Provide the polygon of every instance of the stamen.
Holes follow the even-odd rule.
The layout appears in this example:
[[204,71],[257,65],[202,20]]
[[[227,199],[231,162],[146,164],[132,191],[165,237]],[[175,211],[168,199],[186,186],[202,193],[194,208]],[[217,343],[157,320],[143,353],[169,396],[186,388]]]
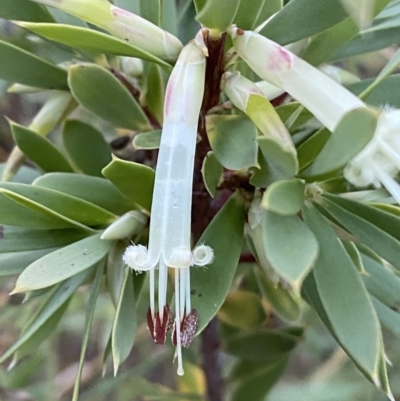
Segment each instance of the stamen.
[[[164,261],[163,257],[161,257],[159,263],[159,267],[158,288],[158,307],[159,311],[163,311],[166,303],[166,296],[167,280],[168,268]],[[163,321],[162,315],[161,314],[161,324]]]
[[152,319],[154,320],[155,300],[155,272],[154,270],[156,269],[152,269],[149,273],[149,277],[150,297],[150,308]]
[[177,374],[181,376],[185,373],[184,372],[182,361],[181,339],[180,320],[180,293],[179,289],[180,277],[180,269],[176,269],[175,272],[175,326],[176,342],[176,352],[178,367]]

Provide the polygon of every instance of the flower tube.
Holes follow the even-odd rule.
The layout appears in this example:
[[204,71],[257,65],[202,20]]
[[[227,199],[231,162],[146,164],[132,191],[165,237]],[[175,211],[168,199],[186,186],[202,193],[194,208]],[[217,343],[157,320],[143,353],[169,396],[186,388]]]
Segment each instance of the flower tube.
[[[143,245],[133,245],[128,247],[124,255],[124,260],[127,265],[138,271],[150,271],[150,307],[148,315],[148,326],[155,342],[164,343],[167,331],[172,325],[171,314],[166,300],[168,268],[175,268],[175,318],[173,340],[177,347],[178,367],[178,374],[183,374],[181,347],[189,345],[197,328],[197,311],[191,310],[190,297],[190,266],[205,266],[213,261],[213,251],[209,246],[201,245],[191,252],[191,208],[193,173],[198,120],[204,91],[205,67],[205,56],[195,43],[189,43],[182,51],[168,81],[164,110],[164,123],[157,165],[151,212],[149,244],[148,251]],[[158,265],[158,312],[155,311],[155,269]]]
[[[261,78],[283,89],[300,102],[324,125],[331,131],[335,130],[342,118],[351,111],[367,107],[359,98],[317,69],[276,43],[254,32],[242,30],[233,25],[230,30],[234,46],[238,54]],[[400,170],[400,110],[386,110],[381,111],[377,121],[377,125],[371,141],[354,157],[347,164],[344,169],[344,177],[353,184],[360,187],[372,185],[377,188],[384,186],[400,205],[400,186],[394,178]]]
[[182,45],[178,38],[143,18],[113,5],[108,0],[30,0],[44,5],[53,7],[70,14],[99,27],[109,32],[113,35],[128,42],[137,47],[146,51],[167,61],[174,62],[182,49]]

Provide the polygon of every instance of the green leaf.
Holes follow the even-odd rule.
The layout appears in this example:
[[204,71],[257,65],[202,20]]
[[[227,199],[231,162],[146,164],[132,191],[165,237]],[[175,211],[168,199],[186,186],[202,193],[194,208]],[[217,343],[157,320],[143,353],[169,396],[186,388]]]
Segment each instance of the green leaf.
[[158,0],[139,0],[140,8],[140,16],[146,19],[154,24],[158,26],[161,26],[161,17],[162,13],[161,4],[162,2]]
[[104,267],[104,263],[100,263],[96,270],[96,274],[93,282],[91,288],[89,299],[86,307],[85,322],[85,326],[78,369],[73,392],[72,401],[78,401],[80,385],[87,347],[89,340],[90,330],[92,325],[94,313],[98,296],[99,294],[103,277]]
[[[211,247],[214,251],[214,260],[212,264],[205,269],[191,269],[192,307],[197,310],[199,317],[199,325],[197,333],[201,332],[215,315],[223,303],[229,291],[239,260],[243,238],[244,230],[245,204],[238,193],[231,197],[210,223],[199,240],[197,244],[205,244]],[[209,283],[213,283],[212,287]]]
[[367,145],[374,135],[377,122],[377,117],[376,112],[366,108],[359,108],[346,113],[337,126],[335,130],[329,138],[326,144],[313,163],[302,175],[309,177],[320,176],[326,174],[343,167],[347,163]]
[[381,323],[385,327],[398,337],[400,337],[400,316],[398,312],[389,308],[388,306],[373,297],[372,298],[373,303],[378,316]]
[[67,300],[52,316],[51,315],[48,319],[43,325],[37,329],[33,335],[22,344],[14,354],[13,359],[10,365],[14,365],[18,363],[24,356],[31,354],[35,354],[35,352],[44,340],[45,340],[51,335],[56,333],[56,329],[64,314],[68,307],[69,303]]
[[163,73],[160,67],[154,64],[151,64],[148,69],[143,89],[145,102],[151,114],[156,120],[160,125],[163,122],[164,106],[165,89],[166,83],[164,82],[164,78]]
[[171,69],[171,65],[157,57],[127,42],[96,30],[71,25],[40,23],[32,23],[20,22],[18,25],[46,38],[68,46],[96,53],[100,53],[123,56],[136,57],[146,60],[151,61]]
[[[264,22],[270,17],[275,14],[282,9],[284,1],[280,0],[265,0],[259,14],[258,19],[254,24],[254,28],[258,27],[260,25]],[[240,2],[246,4],[245,0]],[[239,14],[239,10],[237,14],[238,15]]]
[[[397,94],[397,89],[400,84],[400,74],[393,74],[387,78],[372,90],[364,99],[367,103],[373,106],[377,107],[381,107],[382,104],[386,104],[392,107],[400,108],[400,100]],[[374,79],[368,79],[349,85],[347,88],[351,91],[357,95],[359,95],[365,90],[373,83]]]
[[282,331],[268,331],[264,330],[249,333],[243,332],[229,338],[226,344],[226,352],[240,358],[253,361],[264,361],[270,363],[279,359],[286,355],[295,348],[301,339],[301,337],[295,336]]
[[138,204],[147,210],[150,210],[155,176],[154,170],[149,167],[142,164],[122,160],[114,157],[112,162],[102,170],[103,175],[113,183],[119,190],[124,197],[132,204]]
[[[319,65],[331,58],[331,56],[338,52],[341,48],[359,33],[359,29],[356,23],[349,17],[314,37],[304,53],[303,53],[302,58],[314,65]],[[374,9],[372,15],[374,17],[389,4],[390,0],[376,0]]]
[[155,131],[150,131],[142,133],[135,135],[133,142],[133,146],[137,149],[143,149],[148,150],[157,149],[160,147],[161,137],[161,130],[153,130]]
[[0,54],[2,55],[0,59],[0,78],[14,83],[15,82],[26,85],[36,87],[48,89],[68,89],[67,80],[67,75],[66,71],[18,47],[0,40]]
[[196,20],[206,27],[212,30],[217,30],[222,32],[226,30],[232,22],[235,16],[239,6],[241,0],[229,0],[229,3],[225,0],[206,0],[204,4],[201,9],[197,13]]
[[334,232],[319,212],[309,204],[303,208],[303,215],[307,224],[319,240],[320,250],[319,255],[315,263],[313,271],[316,286],[321,303],[335,335],[346,351],[356,362],[377,383],[381,336],[378,320],[370,299],[363,284],[360,276],[346,252],[338,240]]
[[0,183],[0,187],[18,194],[33,201],[58,213],[72,220],[74,220],[86,225],[98,225],[111,224],[117,217],[117,216],[93,204],[78,198],[50,189],[30,185],[13,183]]
[[112,352],[114,364],[114,375],[116,375],[120,365],[128,356],[133,346],[135,338],[137,325],[137,321],[135,309],[135,297],[133,283],[133,274],[130,268],[126,268],[125,275],[120,295],[112,329]]
[[52,172],[56,171],[65,172],[73,172],[72,168],[67,160],[61,152],[47,139],[33,131],[16,123],[12,123],[11,126],[14,139],[16,143],[23,153],[39,166],[42,169],[47,172]]
[[233,21],[239,28],[246,30],[252,30],[256,27],[256,23],[259,18],[262,11],[264,7],[265,3],[270,3],[270,1],[260,0],[241,0],[238,9]]
[[24,329],[20,338],[0,357],[0,363],[4,362],[9,357],[15,352],[35,334],[69,299],[77,289],[89,275],[90,269],[79,274],[78,274],[62,283],[53,290],[51,292],[49,296],[38,311],[34,314]]
[[[260,33],[272,40],[284,45],[312,36],[333,26],[348,17],[348,15],[342,6],[340,0],[320,0],[316,2],[313,0],[292,0],[267,23]],[[286,29],[291,26],[295,26],[297,29]]]
[[[400,248],[399,234],[396,230],[399,218],[390,214],[361,203],[329,195],[329,197],[325,194],[320,205],[331,215],[340,222],[340,224],[378,254],[398,268],[400,268],[400,264],[399,260]],[[367,212],[371,212],[371,216],[366,215]],[[356,204],[359,208],[359,211],[355,209]]]
[[236,170],[242,169],[257,165],[257,130],[254,124],[248,118],[235,115],[211,115],[206,117],[206,122],[207,132],[211,147],[219,162],[227,169]]
[[5,276],[9,275],[20,274],[28,265],[32,263],[36,260],[51,252],[55,251],[58,248],[49,248],[47,249],[33,250],[18,252],[0,253],[0,276]]
[[259,269],[255,269],[255,273],[258,285],[263,296],[269,303],[276,314],[282,319],[290,323],[298,321],[300,317],[301,313],[298,297],[291,291],[283,287],[282,283],[272,283]]
[[[251,375],[239,381],[233,393],[231,400],[234,401],[241,401],[246,399],[254,401],[261,401],[265,400],[266,395],[276,383],[285,371],[290,357],[282,357],[280,360],[273,364],[264,365],[266,363],[259,364],[259,368],[255,370],[252,365]],[[245,364],[248,361],[244,361]]]
[[0,18],[11,20],[25,21],[44,22],[52,22],[54,21],[51,15],[46,8],[41,5],[32,2],[28,0],[0,0]]
[[69,67],[68,82],[73,95],[80,104],[98,116],[110,122],[118,127],[141,131],[145,131],[150,129],[148,121],[140,106],[123,84],[107,70],[95,64],[80,64]]
[[272,212],[266,211],[264,217],[262,224],[262,235],[265,255],[273,268],[281,276],[293,286],[295,290],[299,290],[302,281],[312,267],[318,255],[318,243],[316,238],[307,226],[297,215],[287,216],[278,215]]
[[89,268],[102,259],[109,251],[112,245],[112,241],[105,241],[100,239],[100,235],[93,235],[42,257],[27,267],[18,279],[13,293],[25,292],[47,287],[57,283],[75,275]]
[[264,136],[258,137],[257,141],[263,157],[266,163],[266,167],[268,175],[268,185],[279,180],[291,179],[297,173],[298,167],[297,159],[295,157],[292,151],[283,151],[282,147],[276,140]]
[[34,182],[34,186],[44,187],[68,194],[94,204],[111,212],[120,215],[132,209],[132,205],[122,196],[118,190],[110,181],[101,178],[75,174],[63,173],[51,173],[40,177]]
[[107,261],[106,274],[106,282],[107,286],[110,296],[115,308],[117,308],[119,300],[122,290],[122,286],[124,282],[125,272],[126,267],[123,261],[122,256],[125,251],[126,247],[126,241],[117,241],[111,249],[108,255]]
[[301,174],[307,177],[320,176],[331,172],[343,167],[369,143],[374,135],[377,122],[377,117],[376,112],[366,108],[360,108],[346,113],[339,123],[312,165],[305,171]]
[[70,228],[80,228],[89,232],[93,230],[52,210],[38,203],[16,193],[4,188],[0,188],[0,223],[8,225],[22,226],[23,227],[41,229]]
[[388,266],[386,266],[362,254],[362,260],[366,271],[368,275],[363,277],[364,284],[370,294],[391,309],[395,311],[400,311],[400,278],[393,273]]
[[228,294],[218,313],[218,318],[225,323],[231,326],[241,329],[255,329],[259,327],[266,318],[265,312],[261,303],[261,298],[254,293],[255,292],[239,290]]
[[20,227],[0,225],[0,253],[18,252],[35,250],[61,247],[84,238],[88,235],[88,232],[80,229],[28,229]]
[[264,193],[262,201],[262,207],[272,212],[282,215],[293,215],[298,213],[302,206],[305,195],[305,185],[302,180],[294,179],[292,180],[284,180],[275,182],[270,185]]
[[314,161],[325,145],[332,133],[324,127],[316,132],[307,139],[298,147],[297,151],[298,155],[299,167],[300,171],[301,171],[308,167]]
[[210,196],[214,198],[217,190],[218,185],[221,183],[223,176],[223,168],[212,151],[209,151],[205,157],[203,161],[203,165],[201,170],[203,178],[204,183],[208,192]]
[[69,120],[64,124],[63,135],[63,142],[66,150],[74,165],[85,174],[97,176],[101,176],[101,170],[112,160],[111,153],[112,152],[111,148],[107,143],[100,132],[93,127],[87,124],[77,120]]

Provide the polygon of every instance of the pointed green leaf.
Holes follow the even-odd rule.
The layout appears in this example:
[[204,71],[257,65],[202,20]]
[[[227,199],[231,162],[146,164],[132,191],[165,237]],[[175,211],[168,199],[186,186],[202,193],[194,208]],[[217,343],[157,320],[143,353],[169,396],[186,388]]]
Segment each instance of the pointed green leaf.
[[[268,18],[264,16],[267,14],[265,8],[267,8],[265,3],[273,3],[271,9],[275,6],[275,8],[280,1],[250,0],[245,1],[241,0],[238,9],[233,21],[239,28],[246,30],[253,30],[257,26],[257,22],[260,18],[263,21]],[[279,8],[276,8],[275,11],[279,11]],[[260,14],[263,12],[262,17]]]
[[230,354],[243,359],[255,361],[266,361],[271,362],[282,358],[295,348],[301,339],[301,337],[295,336],[282,331],[268,331],[265,330],[247,333],[243,332],[236,335],[227,340],[226,351]]
[[[239,260],[242,245],[244,230],[244,203],[239,194],[235,194],[227,202],[214,218],[199,240],[197,244],[205,244],[214,249],[214,262],[205,269],[200,268],[191,270],[192,306],[199,313],[199,325],[197,333],[201,332],[215,315],[223,303],[229,291]],[[209,283],[213,283],[212,287]]]
[[9,357],[16,351],[38,331],[46,322],[50,318],[64,305],[76,290],[80,286],[90,273],[90,269],[79,274],[78,274],[62,283],[52,291],[47,299],[41,307],[32,317],[25,327],[21,336],[0,358],[1,363],[5,361]]
[[34,23],[19,22],[18,25],[50,40],[72,47],[96,53],[133,57],[137,57],[146,60],[154,62],[166,67],[171,68],[170,64],[151,54],[127,42],[96,30],[76,26],[60,24]]
[[50,189],[30,185],[13,183],[0,183],[0,187],[16,193],[56,212],[72,220],[74,220],[86,225],[100,225],[109,224],[115,220],[117,216],[100,207],[81,199]]
[[135,135],[133,142],[133,146],[137,149],[144,149],[148,150],[157,149],[160,147],[161,137],[161,130],[153,130],[155,131],[150,131],[142,133]]
[[34,335],[30,336],[18,349],[14,354],[11,365],[18,363],[24,356],[31,354],[35,354],[36,350],[42,343],[45,340],[53,334],[53,336],[56,332],[57,327],[69,305],[69,300],[66,301],[53,315],[48,318],[48,320],[35,331]]
[[108,255],[107,261],[106,274],[106,281],[108,290],[112,301],[115,307],[117,308],[124,281],[125,273],[125,265],[122,258],[124,252],[126,248],[126,241],[118,241],[111,249]]
[[[321,0],[317,2],[313,0],[292,0],[267,23],[265,27],[261,30],[261,34],[283,45],[284,45],[309,37],[330,27],[347,18],[348,15],[341,5],[340,0]],[[288,26],[296,26],[296,29],[287,29]]]
[[94,280],[92,284],[88,302],[86,308],[85,322],[85,326],[78,369],[73,392],[72,401],[78,401],[80,385],[87,347],[89,341],[89,337],[96,305],[97,300],[101,287],[104,269],[104,262],[101,262],[97,267],[95,276]]
[[258,144],[265,162],[268,175],[268,185],[279,180],[291,179],[297,173],[298,167],[298,162],[291,150],[285,151],[283,150],[281,145],[274,139],[263,136],[257,138]]
[[111,148],[107,143],[100,132],[93,127],[87,124],[77,120],[69,120],[64,124],[63,135],[63,140],[64,146],[70,158],[75,166],[85,174],[97,176],[101,176],[101,170],[112,160],[111,153],[112,152]]
[[42,257],[27,267],[18,279],[13,293],[25,292],[47,287],[57,283],[75,275],[89,268],[102,259],[108,252],[112,245],[112,241],[105,241],[100,239],[100,235],[94,235],[79,241]]
[[254,401],[264,401],[267,394],[280,378],[285,371],[289,361],[289,357],[282,357],[280,360],[273,364],[264,365],[265,363],[259,365],[260,369],[254,370],[254,366],[252,366],[251,374],[238,382],[237,386],[234,391],[231,400],[234,401],[241,401],[246,399]]
[[303,142],[297,149],[299,165],[299,169],[303,170],[309,166],[316,158],[323,148],[327,141],[331,135],[331,132],[324,127],[316,132]]
[[79,228],[88,231],[92,231],[91,229],[52,210],[42,205],[23,196],[4,188],[0,188],[0,221],[2,224],[19,226],[31,228],[53,229],[56,228]]
[[18,252],[0,253],[0,276],[5,276],[10,275],[19,274],[31,263],[47,254],[57,250],[57,248],[49,248],[47,249],[33,250]]
[[95,64],[78,64],[69,68],[68,81],[70,87],[73,95],[80,104],[100,117],[108,121],[117,126],[134,130],[145,131],[150,129],[149,123],[139,104],[120,81],[107,70]]
[[56,248],[64,246],[84,238],[89,234],[86,230],[76,229],[29,229],[20,227],[0,225],[0,253],[15,252],[27,251],[51,248]]
[[289,323],[298,321],[300,317],[301,313],[298,297],[290,290],[283,287],[281,283],[272,283],[259,269],[255,269],[255,273],[260,290],[264,297],[270,304],[274,312],[281,318]]
[[151,113],[159,124],[162,124],[163,120],[164,106],[164,102],[166,82],[164,82],[164,78],[163,73],[160,67],[154,64],[151,64],[148,69],[144,86],[143,90],[145,94],[145,103]]
[[161,17],[162,13],[161,2],[158,0],[139,0],[140,8],[140,15],[144,18],[156,25],[161,27]]
[[320,213],[312,205],[306,205],[303,209],[303,215],[307,224],[318,239],[320,247],[319,255],[315,263],[313,271],[316,286],[320,299],[333,331],[341,344],[361,368],[368,373],[370,377],[376,380],[378,375],[378,368],[380,353],[381,334],[378,320],[370,299],[362,282],[361,278],[349,257],[338,240],[334,232]]
[[393,273],[388,266],[383,265],[365,255],[362,255],[362,260],[366,271],[368,275],[363,277],[363,280],[368,292],[381,302],[394,311],[400,311],[400,278]]
[[132,205],[125,199],[114,185],[108,180],[96,177],[75,174],[63,173],[51,173],[40,177],[34,182],[34,186],[43,187],[56,190],[87,201],[116,214],[123,214],[132,209]]
[[226,30],[232,22],[235,16],[239,6],[241,0],[230,0],[228,6],[226,0],[206,0],[204,4],[197,14],[196,19],[198,21],[207,28],[213,30],[217,30],[222,32]]
[[25,21],[44,22],[53,22],[54,20],[51,15],[44,6],[34,3],[28,0],[0,0],[0,18],[11,20]]
[[383,303],[372,296],[372,300],[376,311],[380,321],[383,326],[384,326],[400,339],[400,315],[397,311],[393,310]]
[[278,215],[272,212],[266,211],[264,217],[262,225],[262,235],[265,254],[268,260],[277,273],[290,283],[298,291],[302,281],[312,267],[318,255],[318,243],[316,238],[307,226],[297,215],[287,216]]
[[154,170],[149,167],[142,164],[122,160],[114,157],[112,162],[102,170],[103,175],[113,183],[119,190],[124,197],[132,204],[138,204],[147,210],[150,210],[151,203],[154,184],[154,179],[155,175]]
[[302,206],[305,195],[305,185],[302,180],[294,179],[292,180],[285,180],[274,182],[268,187],[263,196],[262,203],[262,207],[272,212],[282,215],[293,215],[298,213]]
[[36,87],[48,89],[59,89],[64,90],[68,89],[67,80],[67,75],[66,71],[18,47],[0,40],[0,78],[11,82],[15,82],[26,85]]
[[207,134],[213,151],[220,163],[226,168],[233,170],[237,170],[257,165],[257,130],[254,124],[248,119],[244,117],[235,115],[211,115],[206,117]]
[[14,139],[16,143],[23,153],[39,166],[42,169],[47,172],[59,171],[62,172],[73,172],[72,168],[67,160],[61,152],[47,139],[33,131],[16,123],[12,123],[11,126]]
[[[371,210],[371,217],[363,215],[366,211],[373,208],[361,203],[346,200],[342,201],[342,198],[323,195],[321,206],[341,224],[347,230],[354,235],[379,255],[398,268],[400,268],[400,263],[399,259],[400,251],[400,242],[398,238],[399,234],[395,232],[398,218],[394,216],[379,210]],[[354,204],[358,204],[360,212],[354,210]],[[375,220],[376,215],[381,215],[381,221]],[[390,227],[390,220],[393,222]]]
[[212,151],[209,151],[203,161],[202,171],[203,180],[207,190],[209,192],[210,196],[214,198],[217,190],[218,185],[221,183],[223,176],[223,168]]
[[365,108],[361,108],[349,111],[341,120],[312,165],[302,174],[307,177],[323,175],[343,167],[347,163],[367,145],[374,135],[377,122],[377,116],[375,111]]
[[135,338],[137,325],[137,321],[135,307],[135,297],[133,283],[133,274],[130,268],[126,268],[125,275],[120,295],[112,329],[112,352],[114,364],[114,375],[116,375],[120,365],[128,356],[133,346]]

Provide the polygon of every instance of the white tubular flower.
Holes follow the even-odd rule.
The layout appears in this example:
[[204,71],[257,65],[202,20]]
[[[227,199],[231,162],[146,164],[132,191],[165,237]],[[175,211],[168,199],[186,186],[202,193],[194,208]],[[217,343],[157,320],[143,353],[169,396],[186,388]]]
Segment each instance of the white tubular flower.
[[362,187],[372,185],[377,188],[384,186],[393,197],[399,205],[400,203],[400,187],[398,183],[394,178],[398,173],[400,169],[400,110],[383,110],[379,116],[376,130],[373,138],[365,148],[355,157],[348,163],[344,170],[344,176],[348,181],[357,186]]
[[232,36],[233,44],[239,56],[264,80],[284,90],[301,103],[325,126],[332,132],[344,115],[352,110],[366,106],[361,100],[323,73],[283,47],[259,34],[251,31],[245,31],[232,26],[229,32]]
[[182,45],[178,38],[167,32],[143,18],[113,5],[108,0],[30,0],[38,3],[56,8],[70,14],[99,27],[109,32],[113,35],[130,43],[146,51],[167,61],[175,61],[182,49]]
[[[147,319],[149,328],[156,343],[164,343],[166,334],[173,321],[166,301],[168,268],[175,268],[175,319],[173,341],[177,346],[178,374],[183,375],[181,347],[189,345],[196,331],[198,318],[196,310],[191,310],[190,297],[190,276],[189,267],[195,265],[202,266],[212,262],[213,252],[208,246],[202,245],[191,251],[191,208],[193,172],[198,120],[204,91],[205,67],[205,58],[203,53],[193,42],[184,47],[168,81],[164,110],[164,121],[157,165],[150,224],[149,247],[147,251],[142,245],[134,245],[127,248],[123,260],[132,268],[139,271],[150,271],[150,308]],[[155,312],[154,304],[155,270],[158,265],[158,312]]]

